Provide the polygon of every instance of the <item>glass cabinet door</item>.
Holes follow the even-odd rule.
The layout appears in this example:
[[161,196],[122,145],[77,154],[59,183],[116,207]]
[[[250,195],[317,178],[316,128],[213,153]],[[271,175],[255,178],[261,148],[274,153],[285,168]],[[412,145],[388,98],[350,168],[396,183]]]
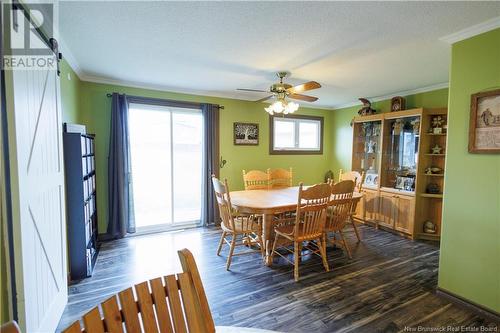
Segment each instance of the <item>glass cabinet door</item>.
[[365,181],[363,185],[369,187],[378,187],[379,177],[379,169],[381,154],[381,136],[382,122],[380,121],[369,121],[354,124],[353,156],[352,163],[352,170],[360,172],[365,172]]
[[384,127],[384,152],[382,164],[382,181],[381,186],[384,187],[413,192],[415,191],[415,180],[417,169],[420,126],[420,116],[415,116],[386,120]]

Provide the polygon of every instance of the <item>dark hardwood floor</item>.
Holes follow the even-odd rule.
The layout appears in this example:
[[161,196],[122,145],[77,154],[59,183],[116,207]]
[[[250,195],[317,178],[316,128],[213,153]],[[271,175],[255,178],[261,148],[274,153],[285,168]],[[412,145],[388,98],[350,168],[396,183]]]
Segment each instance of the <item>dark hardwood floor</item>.
[[216,325],[254,327],[285,332],[393,332],[405,331],[405,327],[475,327],[486,326],[498,328],[499,323],[488,321],[435,295],[437,280],[439,249],[435,244],[408,240],[384,231],[362,226],[363,241],[357,245],[353,232],[346,233],[354,255],[352,261],[346,258],[341,249],[328,248],[330,272],[324,272],[319,256],[304,257],[300,267],[301,282],[295,283],[291,266],[275,258],[275,265],[271,267],[264,266],[258,254],[234,257],[230,272],[225,270],[227,246],[220,257],[215,255],[220,233],[218,229],[195,229],[174,233],[166,233],[133,237],[102,244],[94,275],[90,278],[69,286],[69,301],[58,328],[63,329],[87,311],[115,293],[135,283],[148,279],[181,271],[176,250],[186,247],[193,252],[199,268]]

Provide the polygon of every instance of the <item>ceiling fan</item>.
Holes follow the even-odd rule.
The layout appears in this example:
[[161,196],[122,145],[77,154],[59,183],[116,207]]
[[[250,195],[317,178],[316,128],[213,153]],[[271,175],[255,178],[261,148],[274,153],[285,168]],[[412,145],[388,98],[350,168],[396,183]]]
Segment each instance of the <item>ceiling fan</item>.
[[277,98],[278,101],[283,101],[287,98],[304,101],[311,102],[317,101],[319,99],[316,97],[300,94],[302,92],[320,88],[321,86],[318,82],[312,81],[307,82],[299,85],[293,86],[289,84],[283,83],[283,79],[289,74],[286,72],[277,72],[276,74],[279,79],[279,83],[272,84],[268,90],[248,89],[240,88],[236,89],[241,91],[258,92],[264,92],[272,94],[255,102],[260,102],[265,101],[273,97]]

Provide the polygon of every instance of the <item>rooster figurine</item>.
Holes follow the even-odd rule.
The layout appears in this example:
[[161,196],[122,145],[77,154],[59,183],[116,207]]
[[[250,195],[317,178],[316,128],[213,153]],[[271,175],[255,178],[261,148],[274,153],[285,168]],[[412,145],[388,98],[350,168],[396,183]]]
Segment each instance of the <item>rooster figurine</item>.
[[377,113],[375,112],[377,111],[371,108],[371,103],[368,99],[364,98],[359,98],[359,99],[363,104],[363,108],[358,111],[358,114],[361,116],[369,115]]

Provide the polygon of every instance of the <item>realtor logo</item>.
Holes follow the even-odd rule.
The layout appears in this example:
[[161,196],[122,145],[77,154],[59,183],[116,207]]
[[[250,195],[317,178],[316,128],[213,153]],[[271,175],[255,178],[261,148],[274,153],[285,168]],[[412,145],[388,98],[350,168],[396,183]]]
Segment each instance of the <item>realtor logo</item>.
[[49,3],[29,3],[23,2],[22,6],[19,2],[3,3],[2,10],[3,18],[2,35],[7,41],[2,62],[2,69],[9,70],[44,70],[57,68],[57,60],[53,50],[56,50],[57,46],[54,40],[47,41],[52,45],[47,47],[47,43],[42,35],[47,36],[53,36],[53,4]]

